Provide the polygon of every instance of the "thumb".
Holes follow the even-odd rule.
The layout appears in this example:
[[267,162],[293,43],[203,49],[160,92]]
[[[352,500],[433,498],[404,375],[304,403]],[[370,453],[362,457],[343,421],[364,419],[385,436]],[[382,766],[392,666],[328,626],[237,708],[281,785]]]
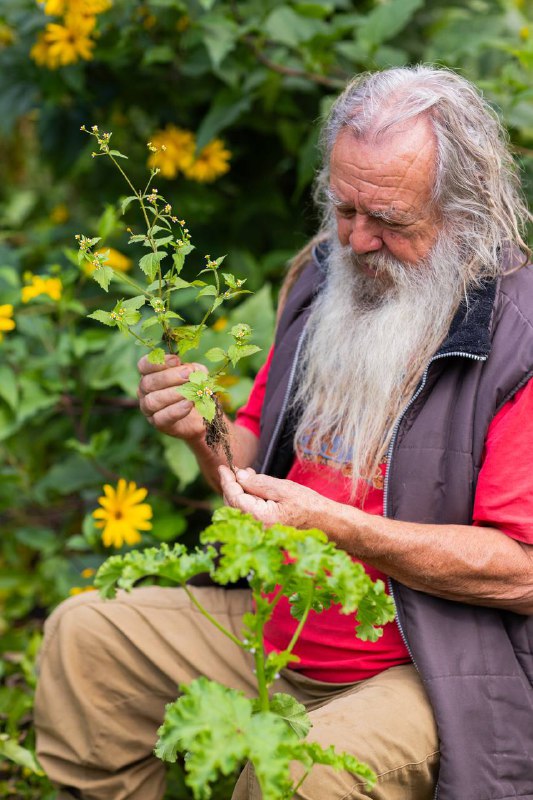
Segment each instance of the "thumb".
[[285,481],[262,474],[257,474],[250,470],[237,469],[236,473],[236,477],[239,483],[244,489],[248,493],[264,499],[275,500],[281,500],[284,495],[283,488]]

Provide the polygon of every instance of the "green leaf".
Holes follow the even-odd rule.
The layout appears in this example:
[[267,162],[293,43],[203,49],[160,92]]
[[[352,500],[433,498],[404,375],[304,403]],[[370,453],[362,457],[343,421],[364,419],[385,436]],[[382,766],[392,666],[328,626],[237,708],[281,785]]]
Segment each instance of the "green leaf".
[[205,354],[205,358],[211,362],[215,363],[222,361],[226,358],[226,354],[222,348],[219,347],[215,347],[208,350]]
[[145,331],[158,324],[161,325],[160,315],[156,315],[154,314],[144,321],[141,326],[141,330]]
[[214,68],[218,68],[224,59],[234,48],[238,40],[239,32],[239,28],[232,19],[219,12],[218,14],[211,14],[200,21],[203,29],[203,41],[208,53]]
[[127,209],[132,202],[136,200],[138,201],[138,197],[135,195],[131,196],[128,196],[122,199],[121,199],[120,203],[121,209],[121,213],[124,215]]
[[198,292],[197,297],[198,298],[206,296],[216,296],[217,294],[217,290],[215,286],[211,285],[207,285]]
[[113,269],[108,266],[104,264],[100,264],[99,266],[95,268],[91,274],[91,276],[107,293],[113,274]]
[[88,315],[87,314],[88,318],[94,319],[102,323],[107,326],[114,327],[117,325],[117,321],[112,317],[110,313],[102,310],[96,310],[96,311]]
[[173,261],[174,268],[179,275],[183,267],[185,260],[185,253],[183,253],[183,247],[174,253],[172,257]]
[[151,364],[164,365],[165,361],[165,351],[161,348],[155,348],[148,354],[147,359]]
[[244,344],[234,344],[229,347],[228,351],[228,355],[234,367],[241,359],[254,354],[260,350],[259,346],[254,345]]
[[0,734],[0,756],[3,756],[18,765],[29,770],[34,774],[40,776],[44,776],[44,772],[40,766],[37,760],[34,752],[23,747],[14,739],[9,738],[7,734]]
[[202,121],[197,131],[197,151],[201,150],[207,144],[225,129],[231,125],[245,113],[251,107],[252,99],[250,96],[242,96],[243,93],[225,89],[217,95],[209,111]]
[[194,482],[200,473],[198,462],[188,446],[184,441],[171,437],[165,436],[161,438],[165,459],[171,470],[178,480],[180,490],[182,490]]
[[11,409],[15,410],[17,405],[18,397],[18,384],[16,374],[8,365],[0,365],[0,397],[8,404]]
[[172,333],[177,343],[178,352],[180,356],[185,354],[189,350],[199,347],[202,332],[205,326],[187,325],[189,326],[183,326],[173,329]]
[[109,154],[115,157],[126,159],[129,158],[118,150],[111,150],[110,149]]
[[311,727],[311,723],[307,712],[304,705],[298,702],[293,696],[283,693],[275,693],[271,699],[270,704],[270,710],[274,713],[278,714],[289,725],[299,738],[304,738],[308,733]]
[[369,48],[373,48],[382,43],[389,40],[402,31],[417,11],[424,6],[424,0],[389,0],[378,5],[365,17],[357,32],[357,40]]
[[201,397],[197,397],[194,401],[195,407],[202,417],[210,423],[214,418],[216,410],[216,406],[215,402],[212,397],[205,395]]
[[264,22],[264,31],[267,37],[290,47],[296,47],[302,43],[307,41],[321,33],[327,31],[325,24],[320,20],[300,15],[293,9],[287,5],[284,5],[274,9]]
[[143,306],[146,302],[147,297],[146,299],[145,295],[139,295],[128,299],[123,301],[121,306],[127,310],[137,310]]
[[167,256],[167,252],[156,252],[147,254],[140,259],[139,264],[140,269],[145,273],[150,281],[153,281],[158,271],[161,261]]

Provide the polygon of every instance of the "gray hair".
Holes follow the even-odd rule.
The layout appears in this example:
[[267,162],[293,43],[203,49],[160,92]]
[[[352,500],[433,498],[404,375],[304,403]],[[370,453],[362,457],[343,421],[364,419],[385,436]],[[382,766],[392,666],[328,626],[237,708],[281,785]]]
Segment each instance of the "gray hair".
[[521,192],[516,166],[509,150],[508,137],[496,113],[472,83],[448,69],[426,65],[412,67],[394,68],[380,72],[360,74],[353,79],[333,105],[322,133],[323,167],[316,180],[316,200],[323,208],[323,229],[330,231],[334,222],[332,205],[327,195],[330,156],[337,137],[344,128],[350,129],[356,137],[371,141],[382,140],[395,125],[424,114],[429,119],[436,139],[436,175],[433,198],[463,251],[466,281],[473,282],[481,277],[493,277],[502,273],[502,254],[506,254],[507,267],[517,264],[517,249],[522,252],[524,264],[531,253],[524,239],[527,222],[531,218]]

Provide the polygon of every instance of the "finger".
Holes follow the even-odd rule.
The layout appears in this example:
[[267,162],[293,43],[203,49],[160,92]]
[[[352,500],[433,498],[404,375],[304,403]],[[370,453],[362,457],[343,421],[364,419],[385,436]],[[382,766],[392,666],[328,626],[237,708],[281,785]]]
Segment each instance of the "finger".
[[246,492],[262,498],[277,501],[284,499],[287,493],[286,481],[262,474],[258,474],[250,469],[243,470],[237,469],[236,478]]
[[180,394],[176,387],[171,388],[165,389],[157,391],[153,391],[148,394],[139,396],[139,405],[142,412],[145,416],[150,416],[168,407],[180,403],[185,399]]
[[163,371],[169,367],[177,367],[182,363],[178,355],[165,354],[165,364],[153,364],[149,361],[147,356],[143,356],[137,363],[137,368],[142,375]]
[[222,464],[219,468],[219,473],[222,492],[224,496],[227,505],[234,507],[238,507],[236,504],[239,496],[245,494],[243,489],[238,483],[232,470]]
[[139,384],[139,390],[143,396],[165,389],[179,386],[187,382],[191,373],[196,369],[195,365],[189,364],[171,368],[169,367],[158,372],[147,374],[142,377]]
[[184,399],[155,413],[151,416],[146,417],[148,421],[160,430],[167,431],[186,417],[195,405],[190,401]]

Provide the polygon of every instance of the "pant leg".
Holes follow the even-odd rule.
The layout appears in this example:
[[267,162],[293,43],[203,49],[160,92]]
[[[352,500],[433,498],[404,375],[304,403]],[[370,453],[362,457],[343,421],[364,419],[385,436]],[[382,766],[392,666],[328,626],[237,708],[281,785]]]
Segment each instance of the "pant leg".
[[[333,744],[338,750],[344,750],[371,766],[378,776],[377,784],[371,792],[351,774],[319,765],[315,765],[295,796],[299,800],[400,800],[432,800],[438,773],[439,758],[437,733],[433,713],[421,681],[414,667],[407,665],[389,669],[374,678],[356,684],[340,693],[325,686],[322,700],[316,697],[316,682],[312,682],[314,695],[302,700],[311,708],[310,715],[313,726],[307,738],[326,747]],[[233,795],[233,800],[260,800],[261,794],[251,766],[247,765],[240,777]],[[296,780],[303,776],[301,765],[294,765],[293,774]],[[300,680],[297,685],[298,692],[306,691]],[[328,691],[334,696],[327,698]]]
[[[85,593],[66,601],[55,611],[46,624],[35,709],[38,757],[51,780],[62,787],[76,789],[85,800],[159,800],[164,792],[164,765],[152,755],[157,737],[156,732],[163,719],[165,705],[178,697],[178,684],[203,675],[250,695],[254,694],[252,657],[237,647],[200,614],[181,588],[148,587],[121,594],[113,601],[103,601],[96,592]],[[240,635],[242,614],[252,609],[249,590],[226,590],[219,588],[195,588],[194,593],[214,616],[236,635]]]

